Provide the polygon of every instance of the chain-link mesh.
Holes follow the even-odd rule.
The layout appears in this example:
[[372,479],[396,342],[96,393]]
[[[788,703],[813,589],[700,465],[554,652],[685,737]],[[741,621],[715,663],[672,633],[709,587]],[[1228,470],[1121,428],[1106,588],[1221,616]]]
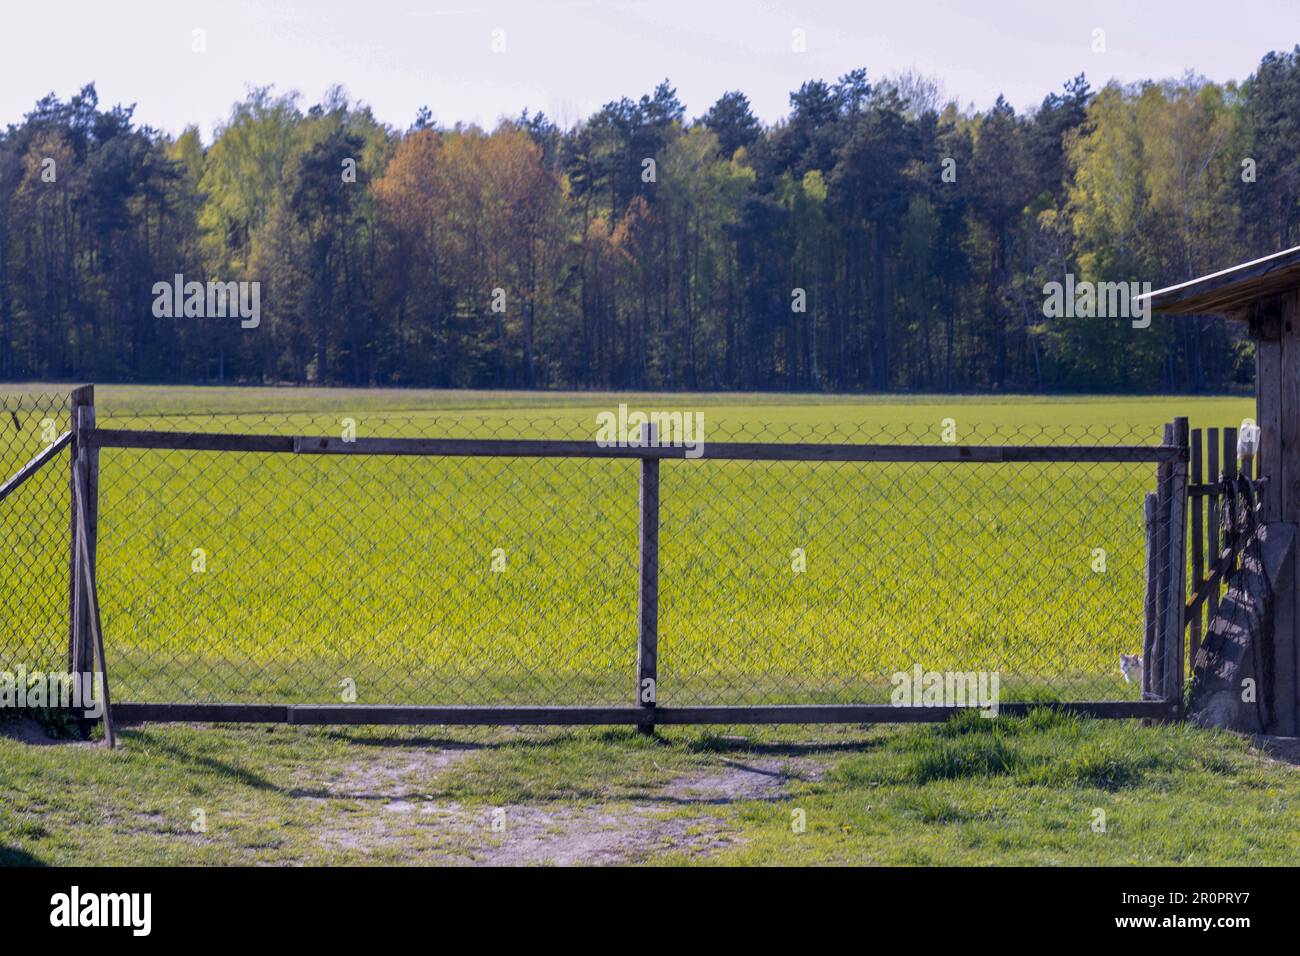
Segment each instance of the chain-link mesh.
[[[636,700],[639,461],[624,459],[325,456],[105,448],[101,453],[98,579],[116,701],[338,703],[354,687],[361,703],[424,704],[632,705]],[[893,673],[923,670],[998,671],[1004,699],[1138,700],[1138,689],[1120,676],[1119,653],[1142,651],[1146,560],[1142,497],[1156,486],[1154,463],[875,463],[701,460],[661,461],[658,704],[888,703]],[[1092,426],[931,428],[840,425],[753,426],[709,420],[706,441],[922,444],[1158,445],[1157,430]],[[358,437],[595,439],[594,413],[548,420],[405,413],[356,415]],[[100,408],[99,427],[338,437],[349,423],[339,415],[115,416]]]
[[[66,668],[69,633],[69,591],[71,523],[68,455],[66,451],[39,470],[0,504],[0,581],[4,581],[4,596],[0,606],[0,671],[15,672],[20,666],[30,672]],[[70,399],[66,394],[22,393],[0,394],[0,482],[10,478],[70,428]]]

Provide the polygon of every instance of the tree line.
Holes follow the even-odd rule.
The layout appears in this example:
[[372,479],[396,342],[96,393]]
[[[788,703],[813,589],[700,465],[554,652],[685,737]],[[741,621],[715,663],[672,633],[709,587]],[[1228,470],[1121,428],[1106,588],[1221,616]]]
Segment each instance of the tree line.
[[[1172,283],[1300,243],[1300,45],[1289,53],[1268,53],[1245,82],[1218,84],[1197,76],[1092,89],[1081,75],[1023,114],[1001,99],[985,112],[944,101],[935,83],[913,73],[872,81],[865,70],[801,85],[781,122],[758,122],[743,92],[730,92],[691,120],[667,80],[639,99],[622,98],[568,129],[529,111],[492,129],[439,125],[425,108],[405,131],[389,128],[338,88],[304,111],[297,95],[252,89],[206,145],[195,127],[174,137],[136,122],[132,107],[101,108],[93,84],[64,101],[51,94],[0,136],[0,378],[522,388],[1007,391],[1223,390],[1251,381],[1250,345],[1221,320],[1157,318],[1144,330],[1123,319],[1045,316],[1044,285],[1063,279]],[[184,281],[259,282],[261,318],[252,329],[233,319],[154,315],[155,285]]]

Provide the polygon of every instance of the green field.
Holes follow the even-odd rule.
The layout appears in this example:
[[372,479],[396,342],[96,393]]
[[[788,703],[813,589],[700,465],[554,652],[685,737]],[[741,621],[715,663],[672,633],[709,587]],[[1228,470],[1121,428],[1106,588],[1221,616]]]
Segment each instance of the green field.
[[[105,450],[101,459],[98,571],[114,700],[336,702],[348,680],[362,703],[631,704],[635,688],[637,463],[616,461],[323,457]],[[668,462],[662,466],[660,704],[867,702],[887,699],[889,673],[912,668],[1000,671],[1004,694],[1084,699],[1132,699],[1115,666],[1117,654],[1140,647],[1144,562],[1141,499],[1155,485],[1153,465],[859,464]],[[1253,410],[1249,399],[635,395],[100,387],[100,426],[336,436],[350,417],[360,436],[594,437],[596,412],[618,406],[703,412],[708,440],[939,442],[947,418],[961,443],[1157,443],[1161,422],[1186,414],[1194,427],[1234,425]],[[62,463],[0,506],[0,573],[21,585],[0,616],[0,664],[57,667],[66,644],[67,466]],[[7,387],[5,431],[0,432],[0,469],[8,475],[40,448],[41,413],[28,393],[61,391],[51,386]],[[804,552],[806,571],[793,570],[794,549]],[[1094,570],[1097,548],[1105,551],[1105,571]]]

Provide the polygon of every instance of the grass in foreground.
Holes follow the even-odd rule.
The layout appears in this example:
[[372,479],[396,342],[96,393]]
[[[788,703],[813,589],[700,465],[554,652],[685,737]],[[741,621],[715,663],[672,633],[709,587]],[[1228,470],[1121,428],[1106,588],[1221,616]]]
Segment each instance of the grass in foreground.
[[974,713],[934,727],[667,729],[654,740],[627,730],[489,730],[161,726],[127,730],[116,753],[85,745],[35,746],[0,736],[0,862],[12,864],[706,863],[713,864],[1185,864],[1282,865],[1300,862],[1300,774],[1294,764],[1266,758],[1241,738],[1182,726],[1143,728],[1132,722],[1098,722],[1038,710],[1025,718],[981,719]]

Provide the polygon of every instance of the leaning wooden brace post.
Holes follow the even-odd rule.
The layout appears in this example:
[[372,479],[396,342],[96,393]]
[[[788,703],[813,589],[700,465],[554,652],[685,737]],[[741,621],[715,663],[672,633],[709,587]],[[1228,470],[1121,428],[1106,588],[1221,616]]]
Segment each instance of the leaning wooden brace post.
[[[638,704],[649,711],[650,720],[639,725],[640,732],[648,735],[654,732],[653,718],[657,695],[658,603],[659,501],[659,458],[645,456],[641,461],[640,485],[639,585],[638,642],[637,664],[638,682]],[[654,446],[657,437],[654,424],[642,425],[641,445]]]
[[1184,454],[1170,466],[1170,495],[1168,516],[1169,536],[1169,602],[1162,670],[1164,677],[1163,698],[1174,704],[1178,715],[1182,713],[1185,663],[1184,646],[1185,603],[1187,599],[1186,577],[1187,563],[1186,545],[1187,523],[1188,443],[1188,419],[1180,416],[1172,424],[1172,441]]
[[[85,385],[70,392],[70,430],[74,433],[70,450],[69,489],[69,525],[70,529],[69,588],[68,671],[75,674],[83,673],[90,658],[89,628],[86,601],[79,568],[78,549],[81,522],[79,516],[76,494],[76,470],[78,461],[89,451],[78,438],[79,426],[84,411],[88,411],[90,426],[94,424],[94,385]],[[87,484],[95,489],[97,498],[98,470],[98,453],[94,453],[93,479]],[[97,526],[97,515],[88,515],[87,526],[92,534]],[[93,567],[95,550],[92,545],[91,551]]]

